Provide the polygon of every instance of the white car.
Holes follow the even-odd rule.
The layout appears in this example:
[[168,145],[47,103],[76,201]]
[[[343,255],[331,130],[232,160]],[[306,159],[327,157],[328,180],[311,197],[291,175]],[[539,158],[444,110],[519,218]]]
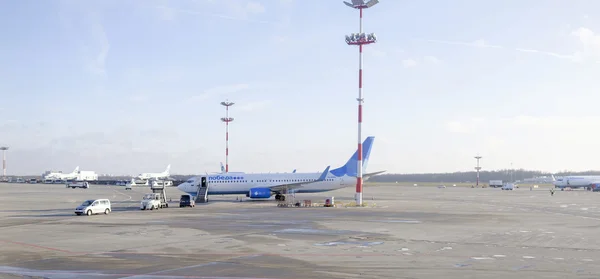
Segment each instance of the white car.
[[504,190],[513,190],[514,188],[514,184],[510,183],[507,183],[503,185],[501,189]]
[[94,200],[87,200],[85,201],[79,206],[75,209],[75,214],[80,215],[85,214],[89,216],[93,214],[101,214],[99,213],[109,214],[112,210],[110,201],[107,199],[98,199]]

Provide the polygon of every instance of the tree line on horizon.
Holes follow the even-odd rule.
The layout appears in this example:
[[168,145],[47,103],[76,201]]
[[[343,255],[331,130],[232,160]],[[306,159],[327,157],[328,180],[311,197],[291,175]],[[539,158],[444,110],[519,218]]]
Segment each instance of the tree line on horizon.
[[[421,173],[403,174],[393,173],[377,175],[370,178],[368,182],[445,182],[464,183],[475,182],[477,178],[476,171],[469,171],[467,172],[437,173]],[[501,169],[503,170],[484,171],[480,171],[480,183],[489,183],[490,180],[514,181],[543,176],[549,176],[553,175],[557,177],[568,175],[600,175],[600,171],[592,171],[594,170],[576,172],[567,170],[555,173],[551,173],[539,171],[520,169]]]

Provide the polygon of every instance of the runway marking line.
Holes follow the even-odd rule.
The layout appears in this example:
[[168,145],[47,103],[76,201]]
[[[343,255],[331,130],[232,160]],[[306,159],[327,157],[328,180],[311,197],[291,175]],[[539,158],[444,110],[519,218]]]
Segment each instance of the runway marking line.
[[117,193],[128,197],[128,199],[126,200],[122,200],[125,201],[130,201],[132,200],[132,196],[130,196],[115,189],[112,189],[113,191]]

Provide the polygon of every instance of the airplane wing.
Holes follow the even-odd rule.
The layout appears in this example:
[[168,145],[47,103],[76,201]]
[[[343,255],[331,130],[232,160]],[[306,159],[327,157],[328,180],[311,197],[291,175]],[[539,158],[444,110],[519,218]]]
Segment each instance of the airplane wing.
[[363,174],[363,179],[366,180],[370,178],[372,176],[383,173],[384,172],[386,171],[384,170],[385,171],[381,171],[370,173]]
[[276,192],[280,192],[287,191],[299,188],[303,185],[317,182],[324,181],[326,177],[329,172],[330,166],[328,166],[325,170],[320,176],[319,178],[313,181],[305,182],[300,182],[284,184],[276,185],[269,187],[272,191]]

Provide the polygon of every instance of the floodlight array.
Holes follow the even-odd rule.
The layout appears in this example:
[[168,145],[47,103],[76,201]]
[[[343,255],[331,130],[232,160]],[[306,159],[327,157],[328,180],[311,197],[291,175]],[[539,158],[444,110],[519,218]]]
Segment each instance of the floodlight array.
[[377,40],[377,36],[373,33],[353,33],[349,35],[344,36],[346,37],[346,43],[350,45],[355,45],[368,44],[375,43]]

